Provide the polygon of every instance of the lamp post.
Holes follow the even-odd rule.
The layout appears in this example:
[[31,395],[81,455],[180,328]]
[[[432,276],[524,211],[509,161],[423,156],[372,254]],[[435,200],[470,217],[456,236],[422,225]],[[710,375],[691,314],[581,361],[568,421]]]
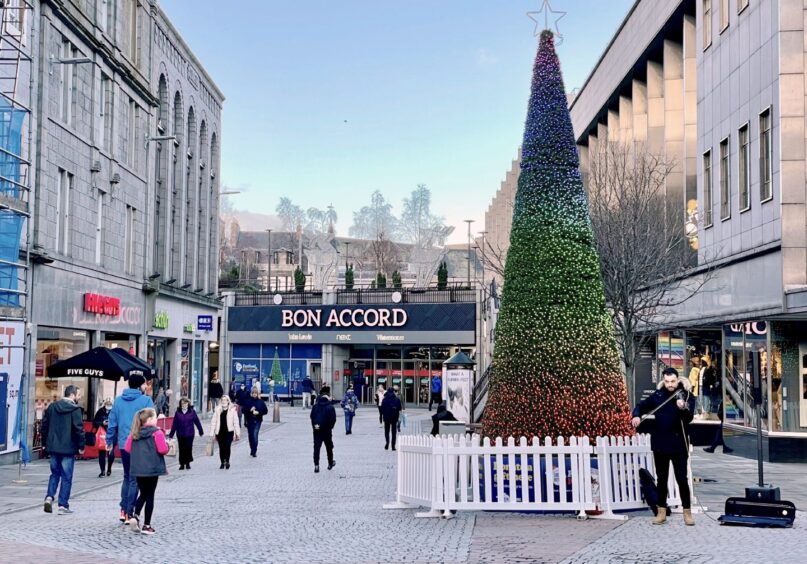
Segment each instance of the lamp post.
[[271,235],[272,229],[266,229],[268,237],[267,256],[267,291],[271,293],[271,266],[272,262],[271,239]]
[[471,274],[470,276],[471,268],[471,224],[476,220],[469,219],[464,220],[468,225],[468,253],[467,278],[468,288],[472,287],[471,286]]

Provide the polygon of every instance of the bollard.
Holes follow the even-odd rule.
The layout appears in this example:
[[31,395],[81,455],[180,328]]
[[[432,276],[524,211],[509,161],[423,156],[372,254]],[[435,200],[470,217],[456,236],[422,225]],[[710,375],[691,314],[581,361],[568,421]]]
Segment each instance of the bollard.
[[273,423],[279,423],[280,421],[280,407],[279,402],[275,402],[274,404],[273,415]]

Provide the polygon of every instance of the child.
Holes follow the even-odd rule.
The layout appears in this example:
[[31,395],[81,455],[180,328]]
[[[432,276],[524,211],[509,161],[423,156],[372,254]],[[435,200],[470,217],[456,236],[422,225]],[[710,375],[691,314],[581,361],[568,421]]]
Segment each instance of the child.
[[[151,526],[151,520],[154,504],[154,497],[159,476],[167,474],[164,456],[168,452],[169,448],[163,431],[157,428],[157,415],[155,410],[151,408],[146,408],[137,412],[134,418],[130,435],[126,440],[125,449],[130,455],[130,474],[135,477],[138,485],[139,495],[136,501],[134,513],[131,517],[129,523],[135,532],[147,535],[153,535],[155,531]],[[145,516],[144,523],[141,529],[139,515],[145,504]]]

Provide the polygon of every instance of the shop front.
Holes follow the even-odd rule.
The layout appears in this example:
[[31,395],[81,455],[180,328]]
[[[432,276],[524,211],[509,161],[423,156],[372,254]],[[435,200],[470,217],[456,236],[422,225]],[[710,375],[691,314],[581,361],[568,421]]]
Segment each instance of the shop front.
[[147,360],[155,367],[157,374],[152,391],[156,399],[161,387],[169,397],[168,413],[174,413],[180,397],[188,397],[199,413],[207,410],[207,388],[211,374],[219,367],[210,361],[209,352],[218,339],[218,309],[160,295],[154,300],[147,346]]
[[473,357],[475,349],[476,303],[442,303],[438,304],[398,304],[363,306],[354,305],[231,307],[229,311],[226,344],[231,354],[230,373],[234,381],[249,385],[258,380],[265,395],[271,388],[280,399],[301,394],[300,383],[307,375],[318,385],[329,384],[335,398],[341,398],[350,383],[363,403],[373,403],[376,386],[398,386],[403,401],[410,405],[422,405],[428,402],[431,379],[442,375],[442,362],[461,349]]

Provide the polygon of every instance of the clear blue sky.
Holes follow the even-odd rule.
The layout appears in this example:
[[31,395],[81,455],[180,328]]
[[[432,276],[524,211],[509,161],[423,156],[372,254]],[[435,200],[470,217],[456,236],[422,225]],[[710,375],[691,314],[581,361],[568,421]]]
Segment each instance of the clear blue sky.
[[[244,193],[231,197],[236,208],[272,214],[279,197],[287,195],[302,207],[335,205],[339,218],[336,231],[346,235],[354,210],[367,203],[373,190],[380,189],[399,211],[401,198],[421,182],[432,188],[434,210],[458,227],[452,241],[464,241],[463,218],[477,219],[474,230],[482,230],[484,213],[520,145],[537,40],[525,12],[538,9],[541,0],[231,0],[159,0],[162,7],[226,97],[222,133],[222,185]],[[553,9],[569,12],[558,24],[565,40],[559,50],[567,91],[582,85],[634,0],[553,0]]]

